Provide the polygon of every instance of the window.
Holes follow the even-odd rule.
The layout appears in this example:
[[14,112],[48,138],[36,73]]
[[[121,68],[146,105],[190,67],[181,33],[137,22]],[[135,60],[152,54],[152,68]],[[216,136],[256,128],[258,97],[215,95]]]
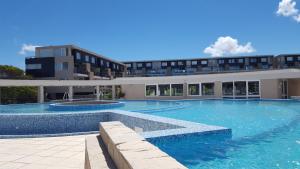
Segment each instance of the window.
[[259,81],[249,81],[248,84],[248,95],[251,96],[256,96],[260,95],[259,85]]
[[64,62],[62,63],[57,63],[55,66],[55,70],[57,71],[68,70],[68,62]]
[[81,56],[79,52],[76,52],[76,58],[77,60],[81,60]]
[[149,67],[147,68],[152,67],[152,63],[146,63],[146,67]]
[[106,67],[109,68],[110,66],[110,62],[106,62]]
[[137,66],[139,68],[143,67],[143,64],[142,63],[138,63]]
[[176,62],[171,62],[171,66],[175,66],[176,64]]
[[103,65],[104,63],[104,61],[102,60],[100,60],[100,64]]
[[267,58],[261,58],[261,62],[263,62],[263,63],[267,62]]
[[171,84],[172,97],[173,96],[183,96],[183,84]]
[[244,63],[244,59],[238,59],[238,63]]
[[128,68],[131,68],[131,64],[126,64],[127,69]]
[[287,61],[293,61],[293,57],[287,57]]
[[115,69],[116,65],[114,63],[113,65],[113,69]]
[[183,66],[183,62],[181,61],[179,61],[178,64],[179,66]]
[[95,63],[95,58],[93,57],[91,57],[91,61],[94,65]]
[[146,96],[156,96],[157,94],[157,86],[155,85],[146,85]]
[[161,66],[162,66],[166,67],[167,66],[167,62],[161,62]]
[[235,93],[235,96],[246,96],[247,93],[246,92],[247,88],[246,90],[246,81],[236,81],[238,82],[234,82],[234,86],[235,90],[234,89]]
[[54,56],[66,56],[66,50],[68,49],[64,48],[55,48],[54,51]]
[[232,63],[230,64],[235,63],[235,60],[233,59],[229,59],[228,63]]
[[191,61],[186,61],[186,65],[189,66],[191,65]]
[[205,96],[209,96],[214,95],[214,83],[202,83],[201,85],[202,95]]
[[26,69],[29,70],[41,69],[42,65],[41,67],[41,64],[26,64]]
[[298,56],[298,61],[300,61],[300,56]]
[[197,61],[192,61],[192,65],[197,65]]
[[88,62],[89,62],[89,56],[87,54],[85,57],[85,61]]
[[222,85],[222,90],[223,96],[233,96],[233,82],[223,82]]
[[203,65],[207,65],[208,62],[206,60],[202,60],[201,63]]
[[170,96],[170,85],[168,84],[161,84],[163,85],[159,85],[158,90],[159,88],[159,96]]
[[222,59],[223,60],[218,60],[219,65],[220,64],[224,64],[224,60]]
[[195,96],[200,95],[200,91],[199,84],[189,84],[188,87],[188,95],[193,96]]
[[257,59],[255,58],[251,58],[250,61],[252,63],[256,63],[257,61]]
[[117,64],[116,69],[119,70],[119,65],[118,66]]
[[41,57],[53,57],[53,49],[41,49],[39,50],[40,54],[39,52],[40,56]]

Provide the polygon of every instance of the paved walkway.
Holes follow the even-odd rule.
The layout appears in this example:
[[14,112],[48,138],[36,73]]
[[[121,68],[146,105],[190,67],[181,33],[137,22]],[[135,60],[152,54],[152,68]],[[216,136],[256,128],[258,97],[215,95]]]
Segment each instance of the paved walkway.
[[11,139],[0,139],[0,168],[3,169],[84,169],[84,157],[85,139],[85,135],[81,135],[79,136],[53,137],[35,138]]

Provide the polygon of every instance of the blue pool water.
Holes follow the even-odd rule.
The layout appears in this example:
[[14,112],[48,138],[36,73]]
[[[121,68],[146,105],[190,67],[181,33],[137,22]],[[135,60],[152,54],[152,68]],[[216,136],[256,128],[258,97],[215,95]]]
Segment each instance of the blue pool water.
[[[190,136],[186,139],[172,138],[154,139],[150,141],[191,169],[214,168],[264,168],[300,168],[300,102],[294,101],[257,101],[253,100],[249,101],[245,100],[241,101],[235,100],[197,100],[193,101],[124,101],[125,105],[118,109],[134,111],[148,114],[178,119],[202,123],[227,127],[232,129],[232,138],[220,135],[198,136]],[[53,113],[54,111],[48,110],[48,104],[30,104],[26,105],[18,105],[0,106],[0,113]]]

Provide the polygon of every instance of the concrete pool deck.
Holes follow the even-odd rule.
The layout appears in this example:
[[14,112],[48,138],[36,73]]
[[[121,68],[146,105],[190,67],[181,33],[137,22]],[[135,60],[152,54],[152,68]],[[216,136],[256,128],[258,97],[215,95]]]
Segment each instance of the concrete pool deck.
[[0,139],[0,168],[3,169],[83,169],[84,167],[85,137],[88,135],[79,135],[77,136],[51,137],[35,138],[9,139]]

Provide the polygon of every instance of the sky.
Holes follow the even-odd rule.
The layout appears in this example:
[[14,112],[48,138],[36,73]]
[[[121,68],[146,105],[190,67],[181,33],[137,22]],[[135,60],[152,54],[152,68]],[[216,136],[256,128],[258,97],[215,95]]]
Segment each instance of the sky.
[[33,56],[34,47],[39,46],[73,44],[111,58],[122,61],[156,59],[170,59],[223,56],[274,54],[300,53],[300,0],[1,0],[0,9],[0,64],[12,65],[24,68],[25,57]]

